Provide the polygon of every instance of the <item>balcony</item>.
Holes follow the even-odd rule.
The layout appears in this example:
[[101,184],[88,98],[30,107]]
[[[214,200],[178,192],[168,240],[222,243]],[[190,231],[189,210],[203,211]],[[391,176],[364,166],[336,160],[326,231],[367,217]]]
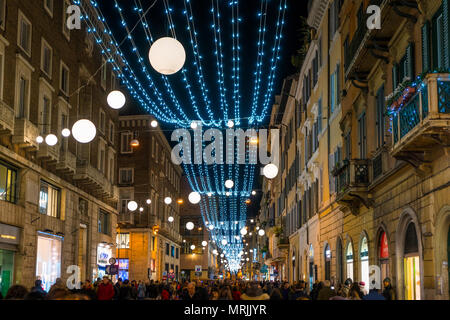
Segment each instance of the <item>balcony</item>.
[[14,132],[14,123],[15,117],[14,110],[7,105],[7,104],[0,100],[0,135],[4,135],[11,134]]
[[431,152],[440,146],[444,147],[450,145],[450,74],[436,74],[427,75],[422,83],[418,85],[420,88],[412,98],[403,106],[394,112],[392,119],[392,145],[391,154],[397,159],[406,161],[418,169],[422,164],[428,162],[425,158],[425,153],[431,156]]
[[77,165],[76,172],[73,178],[75,180],[88,189],[96,196],[107,198],[111,197],[112,185],[104,175],[104,174],[95,168],[86,160],[77,160]]
[[12,139],[12,144],[17,144],[21,148],[38,150],[38,144],[35,139],[39,136],[39,130],[37,126],[35,126],[30,120],[23,118],[19,119],[15,119],[14,124],[14,133]]
[[54,163],[58,161],[59,159],[59,155],[60,147],[58,144],[54,146],[50,146],[44,143],[39,146],[39,149],[37,153],[37,158],[49,163]]
[[280,237],[279,236],[277,245],[280,250],[288,250],[289,248],[289,238],[285,237]]
[[128,225],[133,225],[134,223],[134,213],[132,212],[127,212],[125,213],[120,213],[118,216],[118,220],[117,222],[121,224]]
[[63,173],[68,174],[75,174],[76,170],[76,156],[69,151],[65,151],[61,152],[60,155],[59,160],[56,166],[56,170]]
[[372,200],[368,198],[368,186],[370,182],[369,170],[371,162],[366,159],[361,160],[359,159],[355,159],[350,161],[346,160],[340,165],[335,168],[332,172],[336,179],[336,189],[337,193],[336,200],[341,206],[348,208],[352,214],[357,215],[359,214],[359,206],[362,204],[368,208],[372,206]]

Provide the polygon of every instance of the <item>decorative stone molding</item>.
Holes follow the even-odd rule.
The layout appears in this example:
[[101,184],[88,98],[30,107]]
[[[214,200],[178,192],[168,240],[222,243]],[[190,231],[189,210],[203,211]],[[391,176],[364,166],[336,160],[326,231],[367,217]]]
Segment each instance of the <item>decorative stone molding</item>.
[[308,25],[312,27],[317,30],[320,26],[323,18],[327,10],[328,6],[329,0],[313,0],[312,3],[309,14],[307,20]]

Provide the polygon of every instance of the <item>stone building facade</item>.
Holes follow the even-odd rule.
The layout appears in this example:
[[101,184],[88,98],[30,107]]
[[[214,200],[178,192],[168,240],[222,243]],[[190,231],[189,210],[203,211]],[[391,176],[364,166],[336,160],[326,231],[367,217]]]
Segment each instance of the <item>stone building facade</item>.
[[[119,134],[121,146],[119,151],[118,168],[118,182],[120,191],[118,240],[117,255],[119,259],[119,276],[133,280],[144,280],[151,279],[160,281],[172,277],[179,280],[180,272],[180,250],[181,246],[180,225],[180,209],[184,204],[178,202],[180,198],[180,184],[182,172],[180,166],[173,164],[171,160],[171,148],[164,134],[159,127],[153,127],[152,122],[156,120],[150,115],[135,115],[131,116],[119,116]],[[132,200],[138,204],[138,208],[134,211],[129,211],[128,204]],[[140,145],[133,147],[133,140],[137,140]],[[172,203],[166,204],[165,199],[170,198]]]
[[[1,287],[3,294],[10,285],[19,283],[31,288],[37,276],[42,279],[47,290],[57,277],[68,279],[67,267],[74,264],[80,267],[80,280],[92,279],[105,273],[104,259],[113,256],[117,210],[118,190],[115,184],[116,174],[116,128],[118,113],[107,106],[106,97],[109,91],[117,86],[116,76],[109,65],[104,63],[100,49],[94,45],[94,40],[86,31],[85,26],[80,30],[68,30],[66,24],[68,1],[0,1],[0,128],[0,165],[2,194],[0,204],[0,271]],[[97,136],[90,144],[77,143],[72,136],[66,138],[61,135],[62,129],[69,128],[78,120],[85,118],[90,120],[97,126]],[[44,138],[49,134],[57,135],[58,143],[54,146],[36,142],[39,135]]]

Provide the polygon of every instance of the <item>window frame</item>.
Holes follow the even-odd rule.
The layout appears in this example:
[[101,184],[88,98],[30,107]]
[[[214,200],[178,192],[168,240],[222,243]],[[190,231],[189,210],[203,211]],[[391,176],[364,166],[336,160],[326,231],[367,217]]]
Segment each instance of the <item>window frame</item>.
[[[134,182],[134,168],[128,167],[122,167],[120,168],[119,169],[119,184],[133,184]],[[131,181],[129,182],[123,182],[122,179],[122,175],[120,174],[124,171],[131,171]]]
[[[5,200],[0,197],[0,201],[4,201],[15,204],[17,201],[18,193],[17,195],[18,173],[18,169],[2,161],[0,161],[0,167],[4,167],[6,171],[5,178],[6,178],[5,183]],[[11,177],[11,180],[8,178]]]
[[[68,66],[61,60],[60,63],[60,71],[59,78],[60,76],[59,83],[59,88],[62,93],[67,96],[69,96],[70,88],[70,70]],[[67,90],[66,92],[63,88],[63,70],[64,68],[67,72],[67,78],[66,76],[67,84]]]
[[132,148],[131,147],[130,143],[127,144],[128,148],[129,151],[124,151],[123,147],[124,145],[124,138],[125,136],[129,136],[130,137],[129,141],[131,142],[133,134],[131,131],[124,131],[126,132],[121,132],[121,136],[120,143],[121,143],[120,148],[121,154],[132,154],[133,152]]
[[69,1],[67,0],[63,0],[63,11],[62,18],[63,16],[62,23],[62,32],[67,41],[70,41],[70,31],[67,27],[67,20],[68,16],[67,12],[67,8],[71,5]]
[[[41,40],[41,63],[40,68],[43,73],[48,76],[49,80],[50,79],[52,78],[53,64],[53,49],[46,40],[42,37]],[[45,62],[45,52],[46,46],[50,51],[50,55],[49,70],[48,72],[46,71],[44,66]]]
[[100,80],[101,87],[105,90],[106,90],[107,82],[107,63],[106,59],[102,57],[102,63],[100,75],[101,79]]
[[[42,214],[59,219],[61,219],[61,188],[58,187],[54,185],[43,179],[40,180],[39,191],[39,205],[38,210],[40,214]],[[50,189],[51,189],[56,192],[57,195],[56,200],[57,201],[56,205],[56,209],[57,211],[55,216],[52,212],[52,214],[50,214],[49,210],[55,205],[53,204],[49,204],[49,198],[48,194]],[[46,214],[41,211],[42,208],[40,203],[42,199],[41,198],[41,194],[43,186],[47,186],[47,197],[46,201],[47,201],[45,209],[46,209]]]
[[0,4],[0,12],[3,14],[0,14],[1,23],[0,24],[0,29],[5,30],[6,26],[6,0],[0,0],[3,2],[1,3]]
[[[101,108],[100,107],[99,114],[99,124],[98,128],[101,133],[105,134],[106,130],[106,115],[105,111]],[[103,118],[102,120],[102,116],[103,114]],[[102,122],[103,119],[103,124]]]
[[[33,35],[32,25],[31,21],[27,18],[23,12],[19,9],[18,12],[18,21],[17,44],[20,49],[29,57],[31,58],[32,52],[32,33]],[[28,51],[24,48],[23,48],[21,43],[22,27],[22,20],[29,24],[28,46]]]
[[[49,15],[52,19],[53,18],[54,2],[54,0],[43,0],[44,4],[44,6],[43,4],[45,10]],[[51,7],[50,9],[47,5],[47,1],[50,1],[51,5]]]

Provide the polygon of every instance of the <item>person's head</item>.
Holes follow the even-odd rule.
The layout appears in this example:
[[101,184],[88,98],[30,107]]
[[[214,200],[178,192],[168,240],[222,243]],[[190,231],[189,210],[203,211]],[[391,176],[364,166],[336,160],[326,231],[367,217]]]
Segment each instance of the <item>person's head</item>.
[[391,279],[387,277],[387,279],[386,277],[383,281],[384,287],[389,287],[391,284]]
[[212,300],[218,300],[219,298],[219,292],[218,290],[214,288],[211,293],[212,295]]
[[28,293],[28,291],[24,286],[20,285],[14,285],[10,287],[5,297],[6,300],[21,300],[25,298],[25,297]]
[[192,282],[188,284],[187,287],[188,292],[190,295],[194,295],[195,293],[195,291],[196,287],[195,282]]
[[107,276],[104,276],[102,281],[104,285],[107,285],[109,282],[109,280]]
[[346,279],[345,284],[345,286],[350,287],[351,286],[353,282],[351,278],[347,278],[349,279]]
[[61,278],[57,278],[55,282],[55,285],[58,286],[63,286],[64,284]]
[[43,292],[35,291],[31,291],[33,292],[29,292],[25,297],[24,300],[45,300],[46,298],[45,294],[41,293]]
[[41,287],[42,285],[42,280],[38,279],[35,281],[35,287]]
[[271,300],[282,300],[282,298],[283,298],[281,293],[279,289],[277,288],[276,288],[272,290],[270,297]]
[[329,280],[325,280],[323,283],[323,287],[330,287],[331,285],[331,284]]
[[54,290],[48,295],[48,299],[51,300],[60,300],[66,297],[69,293],[67,290],[60,288],[58,288]]

